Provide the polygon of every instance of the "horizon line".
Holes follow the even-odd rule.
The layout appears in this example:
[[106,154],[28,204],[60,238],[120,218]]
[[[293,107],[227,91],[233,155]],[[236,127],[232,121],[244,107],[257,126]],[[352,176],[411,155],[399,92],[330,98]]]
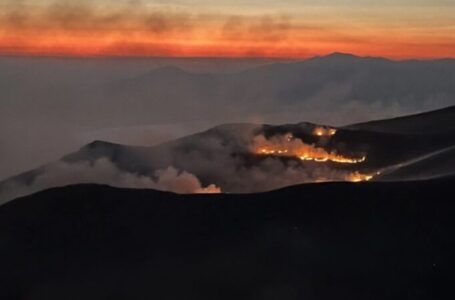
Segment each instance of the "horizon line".
[[446,56],[436,57],[420,57],[416,56],[402,57],[386,56],[364,55],[346,52],[333,51],[328,53],[294,57],[276,56],[221,56],[199,55],[188,56],[170,55],[133,55],[111,54],[87,54],[87,55],[63,53],[59,54],[41,53],[4,53],[0,52],[0,58],[43,58],[66,59],[165,59],[188,60],[194,59],[209,60],[215,60],[219,59],[224,60],[261,60],[284,61],[302,61],[320,58],[326,58],[336,56],[348,56],[361,59],[381,59],[393,61],[428,61],[451,60],[455,60],[455,56],[451,57]]

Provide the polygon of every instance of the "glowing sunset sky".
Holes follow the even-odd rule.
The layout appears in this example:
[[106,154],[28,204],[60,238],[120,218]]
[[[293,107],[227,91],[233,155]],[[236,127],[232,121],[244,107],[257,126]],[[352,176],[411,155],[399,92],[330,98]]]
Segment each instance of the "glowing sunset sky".
[[455,0],[445,0],[259,0],[240,1],[236,0],[145,0],[141,1],[113,0],[84,1],[78,0],[58,1],[40,0],[0,0],[0,54],[91,56],[172,56],[195,57],[269,57],[300,58],[337,52],[346,52],[360,55],[383,56],[394,58],[422,58],[455,57]]

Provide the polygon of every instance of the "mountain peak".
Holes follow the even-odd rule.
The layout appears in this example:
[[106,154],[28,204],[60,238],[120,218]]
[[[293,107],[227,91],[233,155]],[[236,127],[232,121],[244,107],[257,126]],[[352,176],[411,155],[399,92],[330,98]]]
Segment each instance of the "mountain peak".
[[342,58],[357,59],[361,57],[348,53],[338,52],[334,52],[332,53],[322,57],[323,58]]
[[354,54],[338,52],[334,52],[325,56],[317,56],[313,58],[313,60],[320,61],[336,62],[347,63],[360,62],[364,61],[375,62],[384,62],[391,61],[388,59],[383,57],[361,56],[354,55]]
[[340,62],[349,62],[356,61],[362,59],[362,57],[347,53],[335,52],[330,54],[321,56],[316,56],[310,59],[310,61],[321,61]]

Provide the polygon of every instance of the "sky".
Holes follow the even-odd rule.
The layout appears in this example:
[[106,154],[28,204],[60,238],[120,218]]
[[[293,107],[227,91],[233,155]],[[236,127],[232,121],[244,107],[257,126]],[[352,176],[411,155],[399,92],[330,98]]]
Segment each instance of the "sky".
[[366,56],[383,56],[391,58],[432,58],[455,57],[455,0],[445,0],[258,0],[241,1],[235,0],[100,0],[96,1],[78,0],[57,1],[53,0],[0,0],[0,54],[11,55],[80,56],[148,56],[171,57],[246,57],[303,58],[335,52],[343,52]]

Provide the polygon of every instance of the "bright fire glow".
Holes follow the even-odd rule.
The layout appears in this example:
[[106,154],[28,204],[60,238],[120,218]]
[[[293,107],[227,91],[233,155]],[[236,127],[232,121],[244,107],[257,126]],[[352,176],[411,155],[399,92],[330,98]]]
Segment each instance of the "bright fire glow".
[[346,164],[355,164],[363,162],[366,160],[366,156],[358,157],[349,157],[338,154],[335,152],[329,152],[322,148],[312,145],[304,143],[301,139],[295,138],[290,133],[284,136],[274,137],[270,139],[267,139],[263,136],[256,136],[254,140],[254,152],[261,155],[268,155],[299,158],[301,161],[332,162]]
[[221,189],[215,185],[213,184],[208,185],[210,186],[205,187],[201,187],[201,188],[196,190],[194,193],[199,194],[215,194],[222,193]]
[[[259,135],[254,138],[252,149],[257,154],[267,156],[274,156],[294,158],[304,161],[312,161],[320,163],[331,162],[342,164],[356,164],[364,162],[366,160],[366,156],[356,157],[349,157],[341,155],[333,151],[331,152],[319,147],[305,143],[300,139],[295,137],[291,134],[285,134],[287,135],[277,136],[268,139],[262,135]],[[356,171],[354,172],[346,172],[340,176],[346,181],[355,182],[369,181],[375,176],[371,174],[364,174]],[[334,135],[337,130],[330,130],[330,128],[319,131],[317,129],[314,130],[314,134],[322,136],[327,135]],[[318,181],[325,182],[334,180],[331,176],[328,178],[322,178]],[[339,175],[335,178],[339,179]]]
[[313,130],[313,134],[317,136],[332,136],[336,134],[337,130],[335,128],[317,127]]
[[374,178],[374,176],[370,174],[363,174],[357,171],[353,173],[347,175],[345,179],[348,181],[355,182],[369,181]]

